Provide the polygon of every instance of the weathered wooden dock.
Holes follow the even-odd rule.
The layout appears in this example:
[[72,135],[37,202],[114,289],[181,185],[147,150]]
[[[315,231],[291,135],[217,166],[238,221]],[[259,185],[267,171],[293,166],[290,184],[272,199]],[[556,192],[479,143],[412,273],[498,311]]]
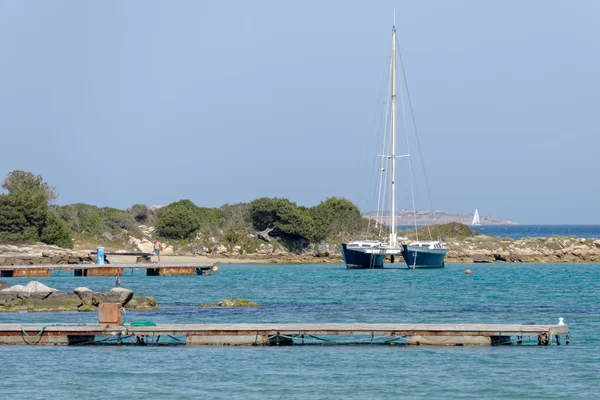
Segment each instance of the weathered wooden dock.
[[164,344],[160,338],[171,338],[188,345],[252,345],[256,346],[275,345],[308,344],[316,343],[327,344],[340,344],[344,343],[428,345],[449,346],[473,345],[477,346],[519,344],[527,338],[540,345],[548,345],[561,343],[561,336],[566,336],[564,343],[568,344],[568,325],[470,324],[384,324],[336,323],[258,324],[193,324],[138,326],[130,325],[113,326],[82,324],[78,325],[60,324],[0,324],[0,345],[63,345],[130,344]]
[[127,269],[146,269],[146,276],[188,276],[209,274],[214,271],[216,267],[212,264],[192,263],[164,264],[158,263],[121,263],[117,264],[106,264],[102,265],[90,264],[67,264],[0,266],[0,277],[4,278],[13,277],[45,277],[50,276],[53,270],[65,271],[64,277],[70,272],[75,276],[122,276]]

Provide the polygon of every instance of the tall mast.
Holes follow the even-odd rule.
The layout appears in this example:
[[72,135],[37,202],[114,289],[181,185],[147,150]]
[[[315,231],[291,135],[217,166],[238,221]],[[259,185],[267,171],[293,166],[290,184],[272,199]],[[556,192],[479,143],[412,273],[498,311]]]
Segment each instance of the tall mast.
[[396,111],[395,113],[396,105],[396,34],[395,23],[392,30],[392,90],[391,127],[392,139],[391,143],[392,147],[391,158],[391,228],[389,244],[394,247],[397,246],[396,223],[396,214],[395,207],[396,203],[395,196],[395,180],[396,174],[395,170],[396,158]]

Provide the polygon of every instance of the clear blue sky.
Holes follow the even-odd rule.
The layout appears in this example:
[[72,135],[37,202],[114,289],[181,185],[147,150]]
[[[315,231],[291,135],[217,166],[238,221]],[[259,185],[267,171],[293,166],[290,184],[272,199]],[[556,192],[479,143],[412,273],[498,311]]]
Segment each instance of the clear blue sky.
[[372,187],[371,150],[367,151],[389,53],[392,10],[396,6],[398,35],[413,100],[436,209],[452,212],[479,212],[524,223],[600,223],[597,156],[600,148],[600,2],[594,0],[560,1],[547,0],[303,1],[46,1],[0,0],[0,176],[19,168],[39,174],[58,189],[58,204],[80,202],[125,208],[135,203],[164,204],[188,197],[202,207],[249,201],[262,196],[286,197],[309,207],[330,196],[345,196],[364,209],[374,209],[365,192]]

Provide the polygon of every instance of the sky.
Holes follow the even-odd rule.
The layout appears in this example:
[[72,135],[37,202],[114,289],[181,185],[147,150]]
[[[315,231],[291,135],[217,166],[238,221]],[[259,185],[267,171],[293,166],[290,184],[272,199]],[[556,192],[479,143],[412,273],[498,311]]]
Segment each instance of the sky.
[[[302,1],[59,1],[0,0],[0,178],[19,168],[39,174],[58,190],[58,205],[78,202],[122,208],[138,203],[160,205],[186,198],[205,208],[248,201],[261,197],[284,197],[308,207],[333,196],[347,197],[365,211],[376,209],[372,183],[377,180],[376,119],[385,97],[394,7],[399,42],[435,210],[483,214],[530,224],[600,224],[597,152],[600,148],[600,1],[508,0]],[[406,196],[399,196],[398,208],[411,208]],[[417,209],[429,207],[419,194]]]

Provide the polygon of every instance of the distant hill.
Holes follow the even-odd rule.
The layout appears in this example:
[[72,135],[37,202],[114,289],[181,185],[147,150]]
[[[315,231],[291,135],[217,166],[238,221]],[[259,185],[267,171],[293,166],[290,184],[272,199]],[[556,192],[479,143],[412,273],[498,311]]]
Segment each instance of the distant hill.
[[[416,216],[417,224],[421,225],[444,224],[454,222],[470,225],[474,214],[449,213],[438,211],[433,212],[429,211],[417,211]],[[412,211],[408,210],[401,210],[396,213],[397,225],[414,225],[414,216]],[[482,225],[511,225],[516,223],[510,220],[498,220],[489,215],[485,216],[480,214],[480,220]],[[385,213],[378,218],[376,211],[363,213],[364,217],[375,220],[387,224],[391,223],[391,217],[390,213]]]

